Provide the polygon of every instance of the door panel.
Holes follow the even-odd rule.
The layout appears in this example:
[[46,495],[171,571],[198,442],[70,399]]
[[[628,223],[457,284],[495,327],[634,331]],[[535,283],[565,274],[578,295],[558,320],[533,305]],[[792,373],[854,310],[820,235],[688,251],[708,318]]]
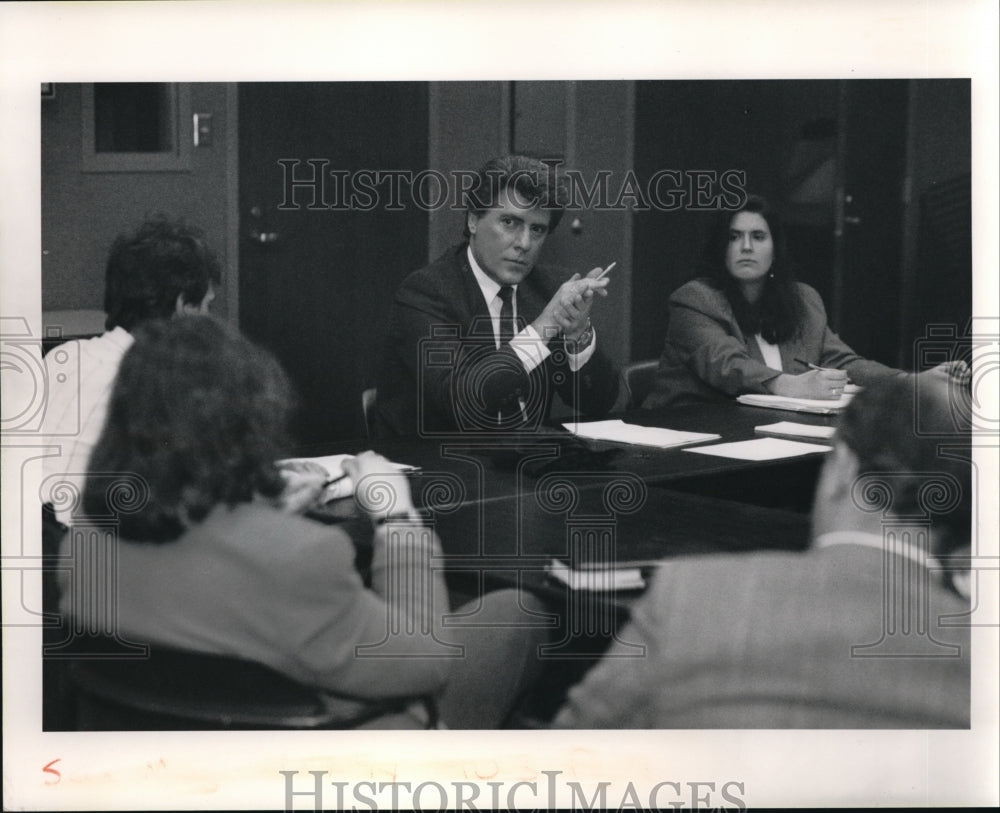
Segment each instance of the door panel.
[[[412,204],[406,183],[400,184],[399,209],[389,209],[388,185],[378,187],[377,204],[367,211],[344,200],[333,173],[424,169],[427,165],[427,91],[424,83],[247,83],[239,87],[240,211],[240,326],[247,335],[276,354],[295,384],[301,407],[295,426],[299,439],[312,444],[364,435],[360,393],[372,385],[393,292],[406,274],[424,264],[427,253],[428,214]],[[313,186],[291,183],[311,179],[319,181]]]
[[835,291],[828,303],[831,325],[858,354],[892,365],[911,365],[911,360],[898,358],[900,316],[903,308],[913,304],[901,302],[901,269],[903,194],[907,116],[907,84],[905,80],[854,80],[842,82],[840,115],[842,172],[835,229]]

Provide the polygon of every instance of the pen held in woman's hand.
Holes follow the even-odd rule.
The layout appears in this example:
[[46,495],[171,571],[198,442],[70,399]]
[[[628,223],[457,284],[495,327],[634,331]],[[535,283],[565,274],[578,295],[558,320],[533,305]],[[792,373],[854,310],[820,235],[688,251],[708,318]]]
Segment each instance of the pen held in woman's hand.
[[836,368],[830,368],[822,367],[798,358],[794,361],[814,371],[827,372],[836,372],[838,373],[843,372],[846,379],[849,381],[846,372],[839,370]]

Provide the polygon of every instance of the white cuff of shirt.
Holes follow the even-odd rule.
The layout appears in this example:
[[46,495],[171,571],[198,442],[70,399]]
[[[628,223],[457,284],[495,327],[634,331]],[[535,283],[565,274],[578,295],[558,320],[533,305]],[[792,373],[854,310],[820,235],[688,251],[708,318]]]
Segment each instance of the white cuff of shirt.
[[529,373],[545,361],[551,352],[532,326],[529,325],[511,339],[510,346],[519,357],[527,373]]

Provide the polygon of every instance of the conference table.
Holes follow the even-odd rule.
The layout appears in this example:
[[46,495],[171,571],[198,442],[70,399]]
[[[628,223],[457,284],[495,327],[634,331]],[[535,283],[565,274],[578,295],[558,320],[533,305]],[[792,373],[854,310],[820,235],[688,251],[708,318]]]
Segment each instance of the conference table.
[[[815,442],[815,453],[758,462],[686,452],[691,446],[660,448],[583,439],[554,424],[519,434],[446,435],[376,442],[356,441],[310,452],[317,454],[373,449],[393,461],[416,467],[409,477],[414,499],[441,538],[445,559],[439,563],[451,584],[515,585],[552,598],[565,592],[565,586],[551,577],[553,560],[584,569],[638,566],[648,573],[659,561],[677,556],[763,549],[801,550],[808,542],[808,511],[826,446]],[[746,406],[734,402],[661,410],[645,410],[614,416],[631,423],[721,436],[700,445],[756,439],[755,427],[783,420],[822,426],[834,425],[834,416],[792,413]],[[636,591],[614,591],[607,599],[626,609]],[[319,518],[335,521],[344,514],[342,505],[321,510]]]
[[[765,550],[803,550],[809,543],[809,510],[827,445],[814,442],[815,450],[800,456],[766,460],[746,460],[692,453],[687,446],[664,448],[582,439],[555,422],[524,433],[447,435],[371,442],[362,440],[303,450],[311,454],[352,453],[371,448],[395,462],[417,467],[409,476],[414,500],[441,539],[443,557],[431,565],[444,573],[455,607],[489,589],[516,587],[512,595],[530,594],[547,608],[544,614],[525,613],[525,624],[550,627],[551,643],[542,654],[549,662],[526,707],[529,719],[549,720],[569,689],[615,640],[627,648],[621,638],[631,607],[657,572],[677,557]],[[817,426],[835,426],[835,416],[793,413],[743,405],[733,402],[660,410],[644,410],[608,416],[637,424],[720,436],[696,446],[757,439],[756,427],[786,420]],[[326,521],[368,522],[356,517],[353,500],[345,499],[324,508],[317,517]],[[457,625],[476,625],[474,614],[451,620]],[[566,584],[566,574],[583,582],[571,588]],[[370,551],[358,550],[361,567]]]

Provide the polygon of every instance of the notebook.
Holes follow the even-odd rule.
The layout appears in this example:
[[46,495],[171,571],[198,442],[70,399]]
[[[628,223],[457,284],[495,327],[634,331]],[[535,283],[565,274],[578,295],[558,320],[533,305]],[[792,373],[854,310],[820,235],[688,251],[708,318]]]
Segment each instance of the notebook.
[[828,440],[832,438],[835,432],[835,428],[831,426],[819,426],[787,421],[783,421],[771,424],[756,426],[754,431],[758,434],[779,438]]
[[850,402],[853,397],[853,393],[844,392],[838,400],[825,400],[796,398],[767,394],[748,394],[737,396],[737,402],[747,405],[776,409],[819,414],[836,414],[841,412]]
[[[351,477],[340,478],[343,474],[342,463],[348,459],[353,459],[355,455],[345,454],[335,454],[326,456],[303,458],[292,458],[280,461],[278,465],[301,463],[314,464],[319,465],[327,471],[329,479],[334,480],[327,488],[319,501],[323,503],[354,495],[355,486]],[[389,466],[398,471],[419,471],[418,467],[406,464],[388,461]]]
[[667,448],[688,444],[720,439],[719,434],[688,432],[626,423],[621,420],[602,420],[604,421],[563,423],[563,426],[572,433],[588,439]]

